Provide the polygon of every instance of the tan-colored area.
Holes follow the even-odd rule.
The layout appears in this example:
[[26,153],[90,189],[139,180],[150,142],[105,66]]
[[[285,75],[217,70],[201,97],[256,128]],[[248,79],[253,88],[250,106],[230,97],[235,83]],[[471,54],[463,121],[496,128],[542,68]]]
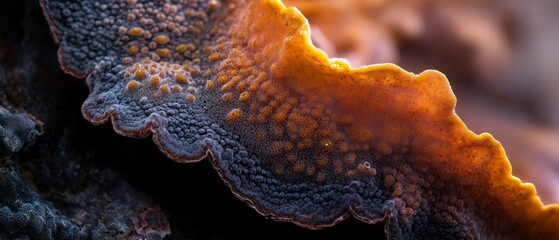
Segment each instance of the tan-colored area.
[[[508,236],[518,238],[547,238],[555,234],[559,224],[559,207],[554,205],[544,208],[531,185],[524,185],[511,174],[511,167],[500,144],[487,134],[476,135],[469,131],[453,111],[455,100],[445,77],[440,72],[430,71],[415,76],[393,65],[378,65],[353,69],[344,60],[329,60],[325,54],[312,46],[308,26],[305,19],[293,8],[284,9],[278,1],[252,2],[238,14],[243,17],[233,28],[233,48],[223,62],[217,81],[226,102],[233,101],[243,111],[242,124],[260,124],[264,130],[255,134],[266,145],[270,144],[273,157],[268,161],[276,161],[276,174],[290,173],[314,176],[319,182],[327,178],[364,178],[374,176],[379,169],[367,175],[358,173],[361,165],[391,160],[382,156],[406,156],[405,161],[414,167],[407,169],[399,158],[392,163],[383,162],[385,179],[385,187],[393,190],[393,196],[406,198],[411,206],[403,215],[414,213],[413,198],[407,198],[406,189],[414,196],[413,184],[430,185],[431,190],[443,194],[451,192],[460,198],[472,200],[478,206],[473,211],[487,222],[489,236]],[[413,169],[429,173],[431,180],[416,179]],[[392,188],[396,183],[413,180],[411,185]],[[318,157],[310,159],[297,155],[304,151]],[[358,160],[351,160],[357,154]]]
[[[477,133],[486,132],[495,133],[495,137],[505,145],[515,174],[525,181],[534,183],[544,203],[559,203],[559,157],[555,149],[546,146],[559,144],[556,89],[559,85],[556,79],[559,60],[554,44],[558,39],[558,31],[554,28],[558,19],[549,13],[558,6],[553,1],[539,0],[532,4],[527,2],[485,1],[451,1],[423,0],[377,1],[285,0],[285,5],[298,7],[309,20],[312,29],[313,43],[333,57],[345,57],[355,66],[386,62],[394,62],[408,70],[419,71],[431,68],[441,70],[449,77],[455,91],[469,98],[459,99],[458,110],[462,112],[468,125]],[[490,105],[493,109],[474,105],[470,101],[477,98],[477,105]]]

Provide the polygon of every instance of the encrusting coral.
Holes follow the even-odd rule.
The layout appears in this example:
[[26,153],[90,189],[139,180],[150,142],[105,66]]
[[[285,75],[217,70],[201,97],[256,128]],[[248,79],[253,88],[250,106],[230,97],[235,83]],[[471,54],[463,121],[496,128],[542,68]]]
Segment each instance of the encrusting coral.
[[80,239],[80,233],[77,227],[67,218],[61,215],[49,204],[42,201],[37,193],[33,192],[21,176],[15,170],[0,167],[0,190],[2,193],[0,200],[0,238],[5,239]]
[[11,113],[6,109],[0,106],[0,159],[10,154],[15,153],[22,149],[25,145],[35,140],[42,132],[42,123],[29,114],[20,113],[16,114]]
[[[90,126],[77,111],[80,103],[69,99],[84,99],[86,87],[80,82],[67,80],[72,78],[63,74],[55,60],[56,47],[49,39],[50,33],[38,2],[34,0],[26,0],[14,2],[2,2],[0,9],[0,239],[162,239],[171,231],[163,210],[148,196],[124,180],[121,173],[103,166],[103,160],[111,157],[98,150],[91,150],[96,147],[88,139],[96,139],[95,132],[87,131]],[[104,144],[110,145],[112,140],[105,138]],[[120,143],[119,148],[127,148]],[[119,152],[108,149],[107,152]]]
[[454,113],[455,99],[444,75],[434,70],[415,75],[390,64],[375,65],[352,69],[345,60],[332,60],[311,44],[308,23],[297,9],[284,7],[279,1],[141,1],[75,1],[41,0],[55,39],[60,44],[59,59],[64,70],[75,76],[87,78],[91,92],[82,109],[84,116],[96,125],[111,120],[115,130],[122,135],[141,138],[152,134],[155,142],[168,157],[180,162],[194,162],[209,156],[214,167],[236,195],[265,216],[315,229],[330,226],[350,216],[369,223],[386,221],[386,235],[394,239],[441,238],[489,238],[552,239],[559,228],[559,206],[543,207],[532,186],[523,184],[513,176],[503,149],[489,134],[474,135]]

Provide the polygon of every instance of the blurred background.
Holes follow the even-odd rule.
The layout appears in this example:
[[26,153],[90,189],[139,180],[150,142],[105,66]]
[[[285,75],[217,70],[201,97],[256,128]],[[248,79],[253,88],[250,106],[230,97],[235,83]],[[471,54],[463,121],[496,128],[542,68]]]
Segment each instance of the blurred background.
[[296,6],[309,20],[314,44],[325,51],[329,56],[348,59],[352,67],[389,62],[395,63],[406,70],[417,74],[427,69],[435,69],[444,73],[449,80],[458,100],[456,112],[474,133],[490,132],[504,146],[513,168],[513,174],[526,182],[534,183],[543,203],[559,203],[559,45],[559,0],[521,0],[517,1],[487,0],[353,0],[347,1],[325,0],[283,0],[285,6]]

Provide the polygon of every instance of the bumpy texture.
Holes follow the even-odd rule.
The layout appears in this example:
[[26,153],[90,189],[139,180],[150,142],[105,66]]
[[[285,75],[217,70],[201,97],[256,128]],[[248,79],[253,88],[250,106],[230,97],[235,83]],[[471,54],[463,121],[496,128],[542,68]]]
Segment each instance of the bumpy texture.
[[17,114],[10,113],[8,110],[0,106],[0,157],[3,157],[9,154],[17,152],[24,147],[24,145],[33,141],[42,133],[42,123],[30,115],[21,113]]
[[298,11],[273,0],[253,1],[75,1],[43,0],[42,4],[56,41],[60,44],[59,56],[63,69],[74,76],[86,76],[92,92],[82,107],[84,117],[96,124],[112,121],[115,130],[124,136],[145,137],[152,133],[154,141],[167,156],[181,162],[199,161],[210,154],[213,165],[235,194],[264,215],[310,228],[319,228],[332,225],[351,215],[370,224],[385,220],[387,236],[397,239],[446,238],[460,239],[477,238],[554,238],[559,228],[559,208],[555,206],[543,208],[531,185],[524,185],[513,176],[502,147],[488,134],[477,136],[468,130],[454,113],[455,99],[444,76],[434,70],[415,75],[389,64],[352,69],[342,60],[329,60],[325,54],[310,44],[308,23]]
[[161,239],[170,232],[169,225],[163,212],[151,198],[123,179],[122,173],[115,173],[103,165],[103,161],[119,154],[119,150],[103,149],[96,146],[94,139],[103,138],[105,146],[117,146],[125,149],[127,145],[111,143],[115,139],[95,136],[100,131],[91,129],[78,112],[80,103],[70,99],[83,99],[86,95],[86,88],[83,83],[63,74],[59,69],[55,59],[56,46],[48,40],[50,33],[39,4],[36,0],[0,2],[0,239]]
[[40,200],[39,195],[31,190],[27,184],[16,171],[1,167],[0,170],[0,191],[2,195],[0,198],[0,239],[77,239],[82,237],[78,229],[73,222],[56,212],[51,205]]

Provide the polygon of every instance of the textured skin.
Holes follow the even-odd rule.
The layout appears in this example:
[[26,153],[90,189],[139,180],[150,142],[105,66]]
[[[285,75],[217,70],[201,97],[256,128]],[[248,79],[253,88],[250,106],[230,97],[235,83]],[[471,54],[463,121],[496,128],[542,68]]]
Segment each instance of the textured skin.
[[39,195],[31,190],[23,178],[15,171],[2,167],[0,170],[0,191],[2,195],[0,198],[0,239],[78,239],[83,237],[74,223],[64,216],[61,216],[51,205],[40,200]]
[[30,115],[26,114],[12,114],[6,109],[0,106],[0,158],[12,153],[17,152],[27,144],[35,140],[42,132],[42,123]]
[[416,239],[553,238],[559,228],[559,208],[554,206],[543,208],[531,185],[524,185],[513,176],[502,147],[488,134],[477,136],[469,131],[454,113],[455,99],[444,76],[434,70],[415,75],[389,64],[352,69],[342,60],[331,60],[310,44],[308,23],[296,9],[287,9],[277,1],[78,1],[43,0],[42,4],[55,38],[60,45],[59,56],[63,69],[75,76],[86,76],[92,92],[82,107],[85,118],[96,124],[112,121],[114,129],[120,134],[132,137],[146,137],[151,133],[155,142],[168,157],[181,162],[194,162],[211,155],[213,165],[235,194],[264,215],[310,228],[320,228],[332,225],[351,215],[365,222],[373,223],[385,220],[387,236],[397,239]]

